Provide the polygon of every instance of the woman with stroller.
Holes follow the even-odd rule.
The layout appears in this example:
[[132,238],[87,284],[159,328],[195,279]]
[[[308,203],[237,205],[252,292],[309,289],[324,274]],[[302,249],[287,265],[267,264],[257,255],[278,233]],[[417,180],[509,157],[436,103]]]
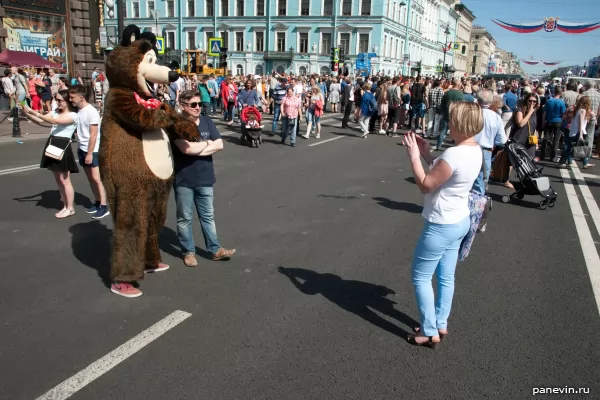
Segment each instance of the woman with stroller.
[[529,143],[534,139],[528,139],[535,136],[537,124],[536,110],[537,112],[538,99],[537,95],[533,93],[528,93],[525,96],[521,105],[516,108],[514,115],[514,119],[509,138],[524,146],[527,150],[532,159],[535,157],[536,143]]
[[251,80],[247,80],[244,85],[244,88],[239,92],[238,99],[238,106],[240,110],[247,106],[256,106],[256,107],[260,105],[260,101],[259,96],[256,89],[253,88],[253,84]]
[[[559,163],[560,167],[564,167],[571,166],[573,159],[572,150],[579,142],[587,146],[588,144],[588,132],[586,132],[586,126],[592,116],[591,107],[591,99],[587,96],[580,97],[575,106],[575,109],[568,133],[568,137],[565,137],[564,142],[564,150],[562,153]],[[595,165],[593,164],[589,164],[589,158],[582,158],[583,168],[589,168]]]
[[[413,328],[417,335],[409,335],[407,339],[410,344],[435,348],[448,333],[447,324],[451,309],[454,291],[454,278],[460,245],[470,227],[469,192],[482,167],[483,156],[482,151],[475,139],[476,135],[484,129],[484,122],[482,109],[476,102],[453,102],[450,107],[449,124],[449,134],[457,145],[449,148],[437,158],[433,158],[427,141],[411,132],[407,133],[403,142],[409,155],[417,186],[425,195],[422,215],[425,220],[424,226],[414,251],[412,263],[412,279],[420,316],[420,326]],[[438,300],[436,301],[431,283],[434,272],[436,275]],[[421,157],[432,166],[427,174],[423,168]]]

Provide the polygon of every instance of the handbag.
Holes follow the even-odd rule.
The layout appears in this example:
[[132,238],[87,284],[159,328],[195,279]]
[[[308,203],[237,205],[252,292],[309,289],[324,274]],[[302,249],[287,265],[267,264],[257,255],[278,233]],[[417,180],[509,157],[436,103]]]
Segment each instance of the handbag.
[[491,170],[490,179],[494,181],[503,183],[507,181],[509,178],[510,162],[508,153],[501,149],[496,155]]
[[573,155],[573,158],[578,159],[582,159],[589,158],[591,155],[591,147],[587,146],[585,142],[583,141],[579,141],[577,145],[573,147],[572,151]]
[[528,125],[528,144],[531,145],[537,145],[538,143],[538,137],[531,133],[530,121],[529,119],[527,123]]
[[60,161],[71,144],[71,139],[69,138],[58,137],[52,136],[48,145],[46,148],[44,155],[47,157]]
[[[463,261],[466,259],[469,253],[476,234],[480,228],[483,215],[486,210],[486,205],[488,202],[488,197],[485,195],[473,190],[470,190],[468,199],[470,224],[468,232],[463,239],[459,248],[458,260]],[[482,166],[480,171],[485,177],[486,173],[485,158],[483,154],[483,148],[482,150]],[[487,212],[486,214],[486,222],[487,220]]]

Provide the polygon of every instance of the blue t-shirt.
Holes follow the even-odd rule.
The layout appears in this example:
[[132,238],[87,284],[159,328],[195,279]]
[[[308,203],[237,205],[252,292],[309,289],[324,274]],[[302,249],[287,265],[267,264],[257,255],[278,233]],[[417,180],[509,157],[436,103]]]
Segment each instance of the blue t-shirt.
[[546,123],[552,123],[561,122],[563,114],[566,112],[566,105],[562,99],[550,98],[552,99],[548,99],[544,107],[544,111],[546,114]]
[[[174,187],[181,187],[194,188],[204,186],[212,186],[216,181],[212,155],[208,156],[202,156],[188,155],[181,153],[177,147],[173,145],[173,152],[175,176],[174,183]],[[201,117],[197,128],[200,135],[200,141],[216,140],[222,138],[212,119],[205,117]]]
[[505,93],[504,98],[504,102],[503,100],[504,105],[508,107],[508,109],[503,108],[502,111],[503,113],[510,112],[514,112],[517,105],[517,96],[513,93],[509,91],[509,92]]

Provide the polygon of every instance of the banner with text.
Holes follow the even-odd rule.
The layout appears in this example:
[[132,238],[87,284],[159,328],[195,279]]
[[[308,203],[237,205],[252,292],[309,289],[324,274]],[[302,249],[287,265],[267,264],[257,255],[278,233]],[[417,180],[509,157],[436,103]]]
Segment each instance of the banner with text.
[[8,35],[6,39],[6,47],[10,50],[29,52],[34,52],[52,62],[62,64],[63,68],[55,72],[62,74],[67,74],[67,59],[65,25],[65,17],[59,16],[27,13],[6,10],[6,15],[3,19],[3,26],[7,29]]

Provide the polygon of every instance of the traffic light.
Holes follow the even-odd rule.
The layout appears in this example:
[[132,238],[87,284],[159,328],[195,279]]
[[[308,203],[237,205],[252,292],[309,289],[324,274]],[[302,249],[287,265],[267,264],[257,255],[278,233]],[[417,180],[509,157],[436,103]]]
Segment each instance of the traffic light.
[[463,56],[466,52],[466,47],[464,44],[461,49],[461,53]]
[[221,47],[221,52],[219,58],[219,67],[222,68],[227,68],[227,54],[228,48]]
[[339,47],[339,62],[342,64],[344,64],[345,58],[345,51],[343,47]]

